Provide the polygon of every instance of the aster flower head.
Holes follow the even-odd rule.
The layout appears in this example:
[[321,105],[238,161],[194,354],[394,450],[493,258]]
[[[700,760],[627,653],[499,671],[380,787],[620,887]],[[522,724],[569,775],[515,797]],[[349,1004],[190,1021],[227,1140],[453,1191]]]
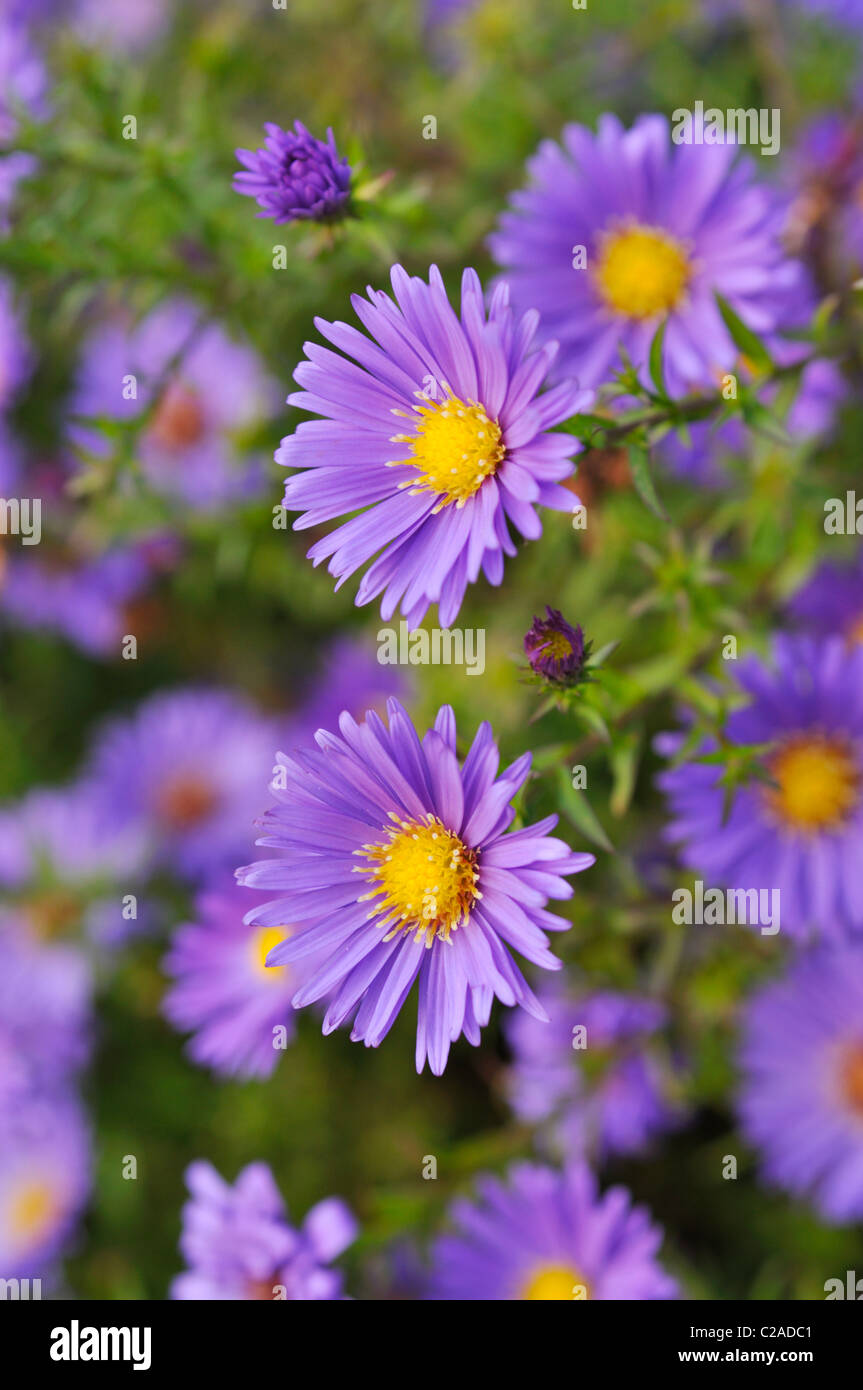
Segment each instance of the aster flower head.
[[594,134],[584,126],[568,125],[559,144],[547,139],[529,162],[530,186],[514,196],[489,244],[510,285],[515,307],[539,309],[543,330],[561,344],[557,368],[591,386],[607,380],[622,363],[621,347],[647,380],[648,350],[661,322],[667,321],[663,347],[665,375],[673,395],[714,384],[737,365],[738,353],[715,300],[718,291],[753,332],[767,337],[798,325],[808,310],[810,293],[800,265],[785,255],[781,241],[785,215],[784,198],[756,179],[754,164],[731,143],[716,145],[673,144],[668,119],[658,115],[641,116],[628,131],[613,115],[603,115]]
[[261,1078],[273,1072],[285,1044],[294,1036],[294,1017],[290,999],[311,968],[308,960],[294,966],[269,967],[266,963],[270,950],[286,937],[286,926],[252,927],[243,922],[249,907],[249,893],[231,880],[199,895],[193,922],[178,929],[163,967],[174,982],[166,995],[162,1008],[174,1027],[194,1034],[188,1049],[192,1059],[222,1075]]
[[316,565],[326,558],[339,586],[357,569],[372,561],[359,586],[358,606],[382,595],[381,614],[387,621],[399,607],[413,629],[436,601],[442,626],[453,624],[468,586],[483,572],[491,584],[501,583],[504,556],[516,553],[509,524],[528,539],[542,534],[536,505],[571,511],[578,498],[558,484],[570,474],[577,440],[551,428],[589,405],[593,396],[565,383],[540,395],[557,346],[533,347],[539,317],[532,310],[519,319],[510,311],[507,288],[499,286],[486,313],[480,281],[473,269],[463,272],[460,317],[452,308],[437,267],[432,266],[428,284],[397,266],[390,271],[395,298],[369,288],[367,301],[355,295],[352,306],[371,337],[344,323],[316,319],[316,327],[344,356],[309,342],[294,378],[303,389],[287,401],[324,418],[301,423],[276,453],[277,462],[296,470],[286,481],[284,507],[304,513],[293,529],[315,528],[347,512],[359,512],[307,552]]
[[743,1133],[761,1154],[761,1170],[765,1181],[813,1202],[823,1217],[838,1224],[863,1219],[863,949],[858,944],[837,949],[820,947],[799,957],[785,977],[768,984],[749,1001],[745,1012],[740,1062],[742,1077],[738,1107]]
[[0,607],[13,622],[26,629],[56,632],[91,657],[120,657],[122,639],[127,631],[127,606],[143,593],[151,579],[151,568],[143,551],[138,547],[115,546],[97,555],[79,555],[69,551],[52,552],[47,560],[23,550],[12,557],[7,566],[0,596]]
[[[181,298],[162,302],[136,325],[121,315],[98,325],[84,346],[71,413],[81,417],[105,417],[132,424],[147,411],[146,422],[136,442],[137,455],[148,484],[158,493],[205,512],[258,494],[264,481],[262,469],[241,445],[242,436],[266,414],[274,400],[272,384],[249,345],[232,339],[218,323],[204,323],[200,309]],[[107,452],[107,440],[86,421],[73,420],[69,434],[74,443],[99,456]]]
[[580,625],[573,628],[563,617],[561,612],[546,605],[546,618],[534,617],[532,625],[524,639],[524,649],[533,672],[551,682],[569,685],[576,684],[582,678],[586,653],[583,632]]
[[66,1244],[88,1196],[90,1187],[89,1137],[83,1116],[77,1104],[64,1096],[39,1096],[11,1106],[0,1106],[0,1269],[4,1278],[51,1277],[51,1266]]
[[328,129],[326,142],[316,139],[297,119],[292,132],[272,123],[265,123],[266,139],[263,147],[255,151],[236,149],[236,156],[245,169],[234,176],[234,191],[254,198],[262,210],[257,217],[272,217],[277,224],[300,220],[331,221],[344,216],[350,196],[351,170],[347,159],[339,155],[332,129]]
[[459,1200],[451,1211],[457,1234],[441,1236],[434,1248],[430,1298],[435,1301],[573,1301],[593,1300],[656,1301],[677,1298],[679,1288],[655,1259],[663,1237],[644,1208],[633,1206],[626,1188],[615,1187],[600,1195],[590,1169],[578,1162],[561,1171],[526,1163],[513,1166],[505,1182],[487,1176],[479,1181],[477,1201]]
[[863,644],[863,547],[849,564],[823,563],[804,586],[794,595],[789,605],[791,615],[803,629],[816,633],[833,633],[841,635],[851,644]]
[[120,822],[99,791],[86,780],[60,789],[38,788],[18,802],[0,807],[0,885],[18,924],[36,942],[54,947],[65,938],[103,942],[124,935],[121,895],[135,890],[144,870],[147,848],[141,827]]
[[[672,811],[666,837],[679,844],[681,861],[713,886],[745,890],[778,890],[782,929],[799,938],[815,933],[839,939],[863,928],[863,885],[859,870],[863,841],[863,646],[850,647],[840,637],[818,639],[780,635],[775,639],[770,667],[754,656],[736,663],[736,679],[749,701],[729,716],[724,733],[730,745],[767,746],[762,760],[765,777],[737,789],[727,818],[721,768],[695,759],[660,775]],[[679,748],[680,736],[661,736],[656,747],[671,756]],[[701,752],[713,751],[707,742]]]
[[338,1198],[325,1199],[310,1210],[299,1230],[291,1225],[271,1169],[265,1163],[251,1163],[240,1172],[233,1186],[224,1181],[209,1163],[199,1160],[188,1167],[186,1178],[191,1197],[184,1209],[180,1247],[189,1269],[174,1280],[170,1296],[176,1300],[241,1300],[330,1301],[344,1298],[341,1273],[328,1267],[356,1238],[357,1225],[347,1206]]
[[131,717],[110,721],[97,737],[90,759],[88,776],[121,825],[130,826],[145,837],[153,863],[170,866],[194,881],[232,866],[241,850],[258,807],[260,781],[272,768],[272,749],[277,736],[275,723],[234,691],[189,687],[155,694],[143,702]]
[[506,1033],[514,1057],[507,1078],[507,1096],[518,1119],[548,1128],[557,1147],[568,1157],[595,1155],[600,1161],[614,1154],[642,1153],[656,1136],[676,1126],[682,1114],[673,1096],[673,1076],[654,1043],[666,1020],[665,1009],[653,999],[607,991],[579,994],[565,988],[557,977],[538,992],[538,997],[550,1020],[546,1025],[521,1011],[508,1017]]
[[247,916],[260,927],[295,923],[294,934],[270,953],[268,963],[285,966],[320,951],[325,961],[292,998],[296,1008],[330,996],[323,1029],[327,1033],[353,1017],[352,1039],[375,1047],[385,1038],[416,980],[419,988],[416,1064],[420,1072],[427,1057],[434,1075],[444,1071],[451,1043],[463,1033],[476,1046],[494,998],[544,1014],[509,953],[510,946],[543,969],[559,969],[544,932],[565,929],[569,924],[545,910],[547,899],[572,896],[563,877],[591,866],[593,855],[572,853],[562,841],[549,837],[556,816],[507,834],[515,813],[510,803],[528,775],[530,755],[524,755],[497,777],[499,755],[488,724],[482,724],[462,767],[457,761],[454,712],[446,705],[422,740],[398,700],[388,701],[389,727],[372,711],[360,725],[343,713],[337,734],[319,730],[315,748],[277,757],[278,774],[269,788],[277,803],[264,817],[261,843],[279,855],[237,871],[240,882],[276,891],[280,896]]

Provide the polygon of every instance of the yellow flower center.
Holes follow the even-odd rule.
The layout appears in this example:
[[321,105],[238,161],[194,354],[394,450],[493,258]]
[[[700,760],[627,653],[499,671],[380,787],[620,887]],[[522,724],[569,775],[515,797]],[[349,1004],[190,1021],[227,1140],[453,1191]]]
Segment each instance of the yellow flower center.
[[573,647],[566,635],[558,631],[554,631],[547,634],[544,638],[541,648],[536,649],[545,657],[555,659],[564,659],[573,653]]
[[29,1179],[22,1183],[12,1197],[8,1210],[8,1225],[14,1239],[19,1242],[36,1243],[52,1224],[57,1214],[59,1205],[55,1192],[47,1180]]
[[255,969],[263,976],[272,981],[282,980],[287,967],[267,967],[266,960],[268,953],[292,934],[291,928],[277,925],[272,927],[258,928],[253,933],[251,943],[252,958]]
[[683,299],[691,277],[692,264],[683,245],[661,229],[632,222],[601,234],[599,241],[599,256],[594,271],[596,285],[605,305],[616,313],[637,319],[645,319],[672,311]]
[[82,904],[78,897],[68,890],[61,888],[55,888],[36,894],[25,903],[24,912],[31,928],[36,937],[41,940],[52,940],[79,926],[83,913]]
[[178,452],[195,444],[202,438],[205,428],[205,418],[196,394],[188,388],[178,383],[171,383],[163,393],[156,408],[149,432],[151,438],[156,444],[169,451]]
[[550,1264],[539,1267],[525,1282],[520,1295],[520,1301],[583,1301],[589,1297],[589,1288],[585,1280],[572,1266],[561,1264]]
[[848,639],[850,644],[863,644],[863,613],[852,624],[848,632]]
[[184,774],[168,780],[159,791],[156,800],[157,815],[171,828],[180,831],[197,825],[215,811],[219,801],[214,788],[196,774]]
[[414,415],[409,417],[415,425],[415,433],[394,436],[392,442],[410,444],[412,459],[391,462],[388,466],[407,467],[414,471],[412,477],[399,484],[400,489],[409,488],[414,492],[431,491],[441,497],[435,513],[453,502],[460,509],[479,489],[487,478],[496,472],[505,455],[499,423],[490,419],[482,406],[474,402],[466,403],[452,395],[442,402],[429,402],[414,408]]
[[863,1042],[858,1041],[847,1047],[842,1053],[840,1076],[843,1095],[856,1115],[863,1119]]
[[378,899],[368,918],[384,913],[384,919],[377,925],[393,928],[383,939],[388,940],[400,930],[415,932],[417,941],[424,936],[429,948],[437,937],[448,941],[451,932],[468,919],[472,903],[483,896],[478,889],[477,852],[466,847],[457,835],[447,829],[438,818],[429,813],[424,820],[401,820],[390,812],[394,824],[388,828],[386,843],[365,845],[358,853],[370,861],[357,870],[369,875],[373,885],[371,891],[361,896],[360,901]]
[[838,829],[850,816],[859,801],[860,775],[851,748],[842,741],[815,736],[791,739],[768,761],[768,769],[776,785],[766,793],[769,804],[776,815],[791,828],[808,833]]

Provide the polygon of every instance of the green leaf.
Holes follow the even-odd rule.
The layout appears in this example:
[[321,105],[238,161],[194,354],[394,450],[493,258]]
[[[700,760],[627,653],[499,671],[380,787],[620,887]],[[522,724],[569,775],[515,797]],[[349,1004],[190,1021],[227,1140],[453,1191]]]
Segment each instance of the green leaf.
[[568,769],[561,766],[558,770],[558,803],[561,811],[583,835],[608,853],[615,853],[614,848],[585,795],[582,791],[573,787]]
[[652,513],[664,521],[668,521],[668,516],[656,492],[651,475],[649,450],[641,443],[631,443],[628,447],[629,464],[634,485],[639,496]]
[[663,359],[664,355],[664,340],[667,327],[667,318],[659,326],[652,340],[649,352],[649,370],[651,378],[661,396],[667,399],[668,393],[664,373]]
[[724,322],[734,343],[750,364],[764,372],[772,370],[774,365],[767,348],[762,341],[743,321],[727,301],[717,291],[715,298]]

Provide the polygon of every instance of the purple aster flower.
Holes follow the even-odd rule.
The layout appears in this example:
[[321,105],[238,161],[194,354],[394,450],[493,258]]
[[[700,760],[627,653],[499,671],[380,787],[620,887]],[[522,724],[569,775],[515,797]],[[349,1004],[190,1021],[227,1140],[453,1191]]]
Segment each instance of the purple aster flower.
[[653,1000],[608,991],[577,996],[553,980],[537,996],[551,1021],[545,1025],[520,1010],[507,1020],[507,1037],[515,1057],[508,1078],[508,1095],[516,1117],[531,1124],[550,1123],[554,1140],[568,1157],[592,1154],[603,1160],[613,1154],[634,1154],[644,1151],[655,1137],[677,1125],[682,1113],[672,1098],[672,1075],[652,1042],[667,1020],[664,1008]]
[[0,885],[17,920],[28,929],[35,941],[53,943],[65,937],[102,942],[124,931],[123,896],[136,893],[145,860],[146,843],[138,827],[120,824],[111,807],[107,806],[98,789],[85,782],[62,789],[36,789],[16,804],[0,807]]
[[353,1216],[340,1198],[325,1199],[310,1210],[299,1230],[291,1226],[270,1168],[265,1163],[252,1163],[240,1172],[232,1188],[208,1162],[198,1161],[189,1166],[186,1176],[191,1198],[184,1208],[180,1248],[189,1269],[174,1280],[170,1296],[176,1300],[245,1300],[330,1301],[344,1298],[341,1273],[326,1267],[354,1241],[357,1229]]
[[250,903],[249,893],[232,880],[199,896],[194,923],[179,928],[164,964],[174,983],[164,999],[164,1012],[176,1029],[195,1032],[187,1050],[194,1061],[224,1075],[262,1078],[272,1073],[286,1043],[293,1038],[295,1028],[291,998],[314,964],[307,960],[297,966],[269,967],[266,962],[270,950],[286,937],[286,925],[253,928],[243,922]]
[[763,1178],[795,1194],[811,1198],[823,1216],[834,1223],[858,1221],[863,1217],[863,949],[857,946],[838,949],[818,948],[797,960],[786,977],[767,985],[747,1003],[741,1053],[742,1083],[739,1102],[740,1121],[746,1138],[761,1152]]
[[71,553],[50,553],[46,559],[22,550],[9,560],[0,596],[0,606],[13,621],[22,627],[57,632],[92,657],[120,657],[122,637],[131,630],[128,625],[128,606],[144,592],[150,582],[151,572],[143,547],[113,547],[100,555],[79,557]]
[[547,617],[543,619],[535,616],[531,627],[524,639],[524,649],[533,671],[550,681],[569,685],[577,682],[582,677],[585,652],[583,633],[581,626],[573,628],[563,617],[560,611],[546,605]]
[[[714,300],[718,291],[755,334],[771,336],[800,324],[809,306],[809,291],[800,264],[787,258],[780,243],[786,211],[781,195],[755,178],[755,164],[733,145],[673,145],[667,118],[656,115],[641,116],[629,131],[612,115],[601,116],[596,135],[579,124],[565,127],[562,146],[546,140],[529,163],[530,187],[516,194],[489,243],[508,280],[517,309],[536,308],[542,316],[542,329],[561,344],[557,367],[588,385],[604,382],[621,363],[621,345],[647,381],[648,349],[660,323],[667,319],[663,359],[669,388],[674,395],[717,382],[736,365],[739,355]],[[584,268],[573,267],[585,255]]]
[[[206,512],[260,491],[264,478],[261,466],[238,446],[235,437],[248,430],[268,411],[273,401],[272,386],[251,348],[232,340],[218,324],[204,322],[200,312],[184,300],[165,301],[134,327],[115,319],[97,329],[85,347],[72,415],[108,417],[131,424],[149,408],[149,419],[137,442],[137,453],[146,478],[153,490]],[[73,439],[85,448],[103,455],[109,446],[104,437],[85,424],[74,423],[71,431]]]
[[299,470],[286,481],[284,506],[304,512],[293,529],[316,527],[346,512],[361,511],[307,552],[316,565],[326,558],[339,586],[356,570],[373,559],[355,599],[359,606],[382,594],[381,614],[387,621],[399,605],[412,628],[419,624],[431,603],[438,602],[441,625],[448,628],[456,618],[468,583],[477,580],[481,568],[492,585],[502,581],[504,555],[516,553],[508,523],[529,539],[542,534],[536,504],[571,511],[577,499],[558,483],[570,475],[577,440],[550,428],[590,405],[592,395],[565,384],[538,395],[557,349],[553,343],[534,350],[537,314],[514,318],[504,286],[497,289],[487,316],[477,273],[464,271],[460,319],[451,307],[439,271],[433,265],[428,284],[395,265],[390,273],[397,302],[370,287],[368,303],[356,295],[351,302],[372,340],[346,324],[315,319],[319,330],[345,357],[310,342],[294,379],[305,389],[288,397],[289,403],[326,418],[301,423],[275,455],[280,464]]
[[573,1164],[561,1172],[527,1163],[512,1166],[505,1183],[488,1176],[478,1182],[479,1201],[457,1200],[451,1215],[458,1233],[439,1238],[433,1252],[434,1267],[429,1297],[435,1301],[539,1301],[596,1300],[657,1301],[677,1298],[679,1288],[655,1259],[663,1238],[645,1208],[632,1206],[629,1191],[619,1186],[599,1195],[594,1177],[584,1164]]
[[85,1062],[89,1049],[90,973],[82,957],[74,949],[59,947],[47,951],[34,947],[14,915],[0,918],[0,1110],[28,1094],[51,1092],[64,1085]]
[[[816,932],[831,938],[863,926],[863,879],[859,873],[863,845],[863,647],[849,648],[841,638],[816,639],[781,635],[775,638],[770,668],[754,656],[737,662],[736,680],[750,700],[729,716],[724,734],[731,745],[770,745],[761,762],[769,780],[755,780],[735,792],[729,814],[724,820],[725,788],[720,785],[721,767],[694,760],[663,774],[659,779],[672,807],[667,837],[679,843],[682,862],[699,873],[710,887],[778,890],[782,928],[798,938]],[[680,735],[659,738],[658,750],[672,756],[679,746]],[[700,752],[712,751],[706,742]]]
[[241,851],[258,808],[261,780],[272,770],[272,750],[278,737],[274,722],[260,714],[247,700],[230,691],[191,687],[155,694],[139,706],[133,717],[110,722],[98,737],[90,759],[89,775],[120,825],[130,826],[146,837],[155,863],[172,866],[194,880],[230,867]]
[[350,194],[351,169],[347,160],[339,155],[332,129],[328,129],[326,142],[316,139],[297,119],[292,132],[272,123],[264,124],[267,136],[263,147],[255,151],[236,149],[236,156],[245,169],[234,176],[233,187],[237,192],[254,198],[262,210],[257,217],[272,217],[277,224],[300,220],[332,221],[345,215]]
[[863,643],[863,547],[855,560],[845,566],[826,562],[821,565],[806,585],[795,594],[789,604],[789,610],[800,625],[814,633],[834,633],[844,636],[849,643]]
[[38,1098],[9,1107],[0,1107],[0,1278],[52,1278],[51,1266],[66,1245],[90,1192],[89,1140],[84,1119],[77,1104],[67,1098]]
[[531,755],[526,754],[497,777],[499,755],[488,723],[482,725],[462,768],[457,761],[455,718],[447,705],[421,741],[399,701],[388,701],[389,729],[372,710],[359,725],[345,712],[339,722],[340,735],[318,731],[315,748],[277,757],[278,770],[270,788],[278,803],[262,819],[266,834],[259,842],[281,854],[238,871],[238,879],[249,886],[275,890],[280,896],[247,915],[257,926],[299,925],[290,939],[269,953],[269,965],[293,964],[313,952],[326,952],[327,960],[292,997],[297,1009],[330,994],[323,1030],[327,1034],[353,1016],[352,1039],[376,1048],[387,1034],[415,982],[419,981],[416,1065],[421,1072],[427,1056],[434,1075],[444,1072],[450,1046],[462,1033],[476,1046],[495,997],[546,1017],[507,950],[510,946],[544,969],[560,969],[544,930],[566,930],[569,924],[545,910],[546,900],[572,896],[563,876],[582,871],[595,861],[591,854],[576,854],[548,835],[556,816],[506,835],[513,818],[512,798],[528,776]]

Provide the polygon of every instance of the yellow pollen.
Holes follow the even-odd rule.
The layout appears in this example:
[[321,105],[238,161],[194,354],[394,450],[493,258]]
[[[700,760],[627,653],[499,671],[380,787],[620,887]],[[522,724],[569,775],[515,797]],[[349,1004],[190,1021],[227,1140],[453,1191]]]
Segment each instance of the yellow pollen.
[[415,433],[394,436],[391,442],[409,444],[413,458],[391,462],[388,466],[410,468],[413,476],[398,485],[400,489],[410,488],[414,492],[432,491],[441,498],[435,512],[452,503],[459,509],[479,490],[485,480],[496,472],[505,455],[499,423],[490,419],[482,406],[474,402],[466,403],[451,395],[442,402],[427,402],[414,408],[415,415],[409,417],[415,425]]
[[292,933],[292,928],[285,926],[278,925],[273,927],[255,929],[252,936],[251,946],[253,963],[257,971],[266,978],[275,981],[283,979],[287,967],[268,967],[265,962],[269,952],[282,942],[289,938]]
[[38,1241],[43,1233],[52,1223],[57,1213],[59,1204],[53,1188],[44,1180],[33,1179],[23,1182],[13,1196],[8,1208],[8,1222],[11,1233],[19,1241]]
[[863,613],[852,624],[848,631],[848,640],[851,645],[863,644]]
[[863,1041],[857,1041],[843,1050],[841,1066],[841,1087],[845,1099],[858,1117],[863,1120]]
[[544,658],[562,659],[572,655],[573,647],[566,635],[558,631],[549,633],[545,638],[540,649]]
[[641,320],[669,312],[678,306],[685,294],[691,277],[692,266],[685,247],[662,229],[631,222],[600,234],[599,255],[594,271],[596,286],[606,306],[618,314]]
[[776,785],[766,791],[768,803],[779,819],[792,829],[808,833],[837,829],[847,820],[859,801],[860,774],[850,746],[842,741],[813,736],[792,738],[769,759],[768,769]]
[[540,1267],[524,1282],[520,1296],[520,1301],[585,1301],[589,1296],[589,1287],[581,1275],[572,1266],[561,1264],[549,1264]]
[[366,845],[357,853],[370,861],[357,870],[370,876],[372,887],[359,901],[376,900],[368,916],[382,918],[377,925],[389,929],[383,939],[388,940],[399,931],[415,932],[417,941],[423,938],[430,949],[436,937],[448,942],[451,932],[468,920],[473,902],[483,896],[478,889],[477,852],[470,849],[434,815],[428,814],[424,820],[400,820],[392,812],[393,825],[386,830],[388,838],[384,843]]

